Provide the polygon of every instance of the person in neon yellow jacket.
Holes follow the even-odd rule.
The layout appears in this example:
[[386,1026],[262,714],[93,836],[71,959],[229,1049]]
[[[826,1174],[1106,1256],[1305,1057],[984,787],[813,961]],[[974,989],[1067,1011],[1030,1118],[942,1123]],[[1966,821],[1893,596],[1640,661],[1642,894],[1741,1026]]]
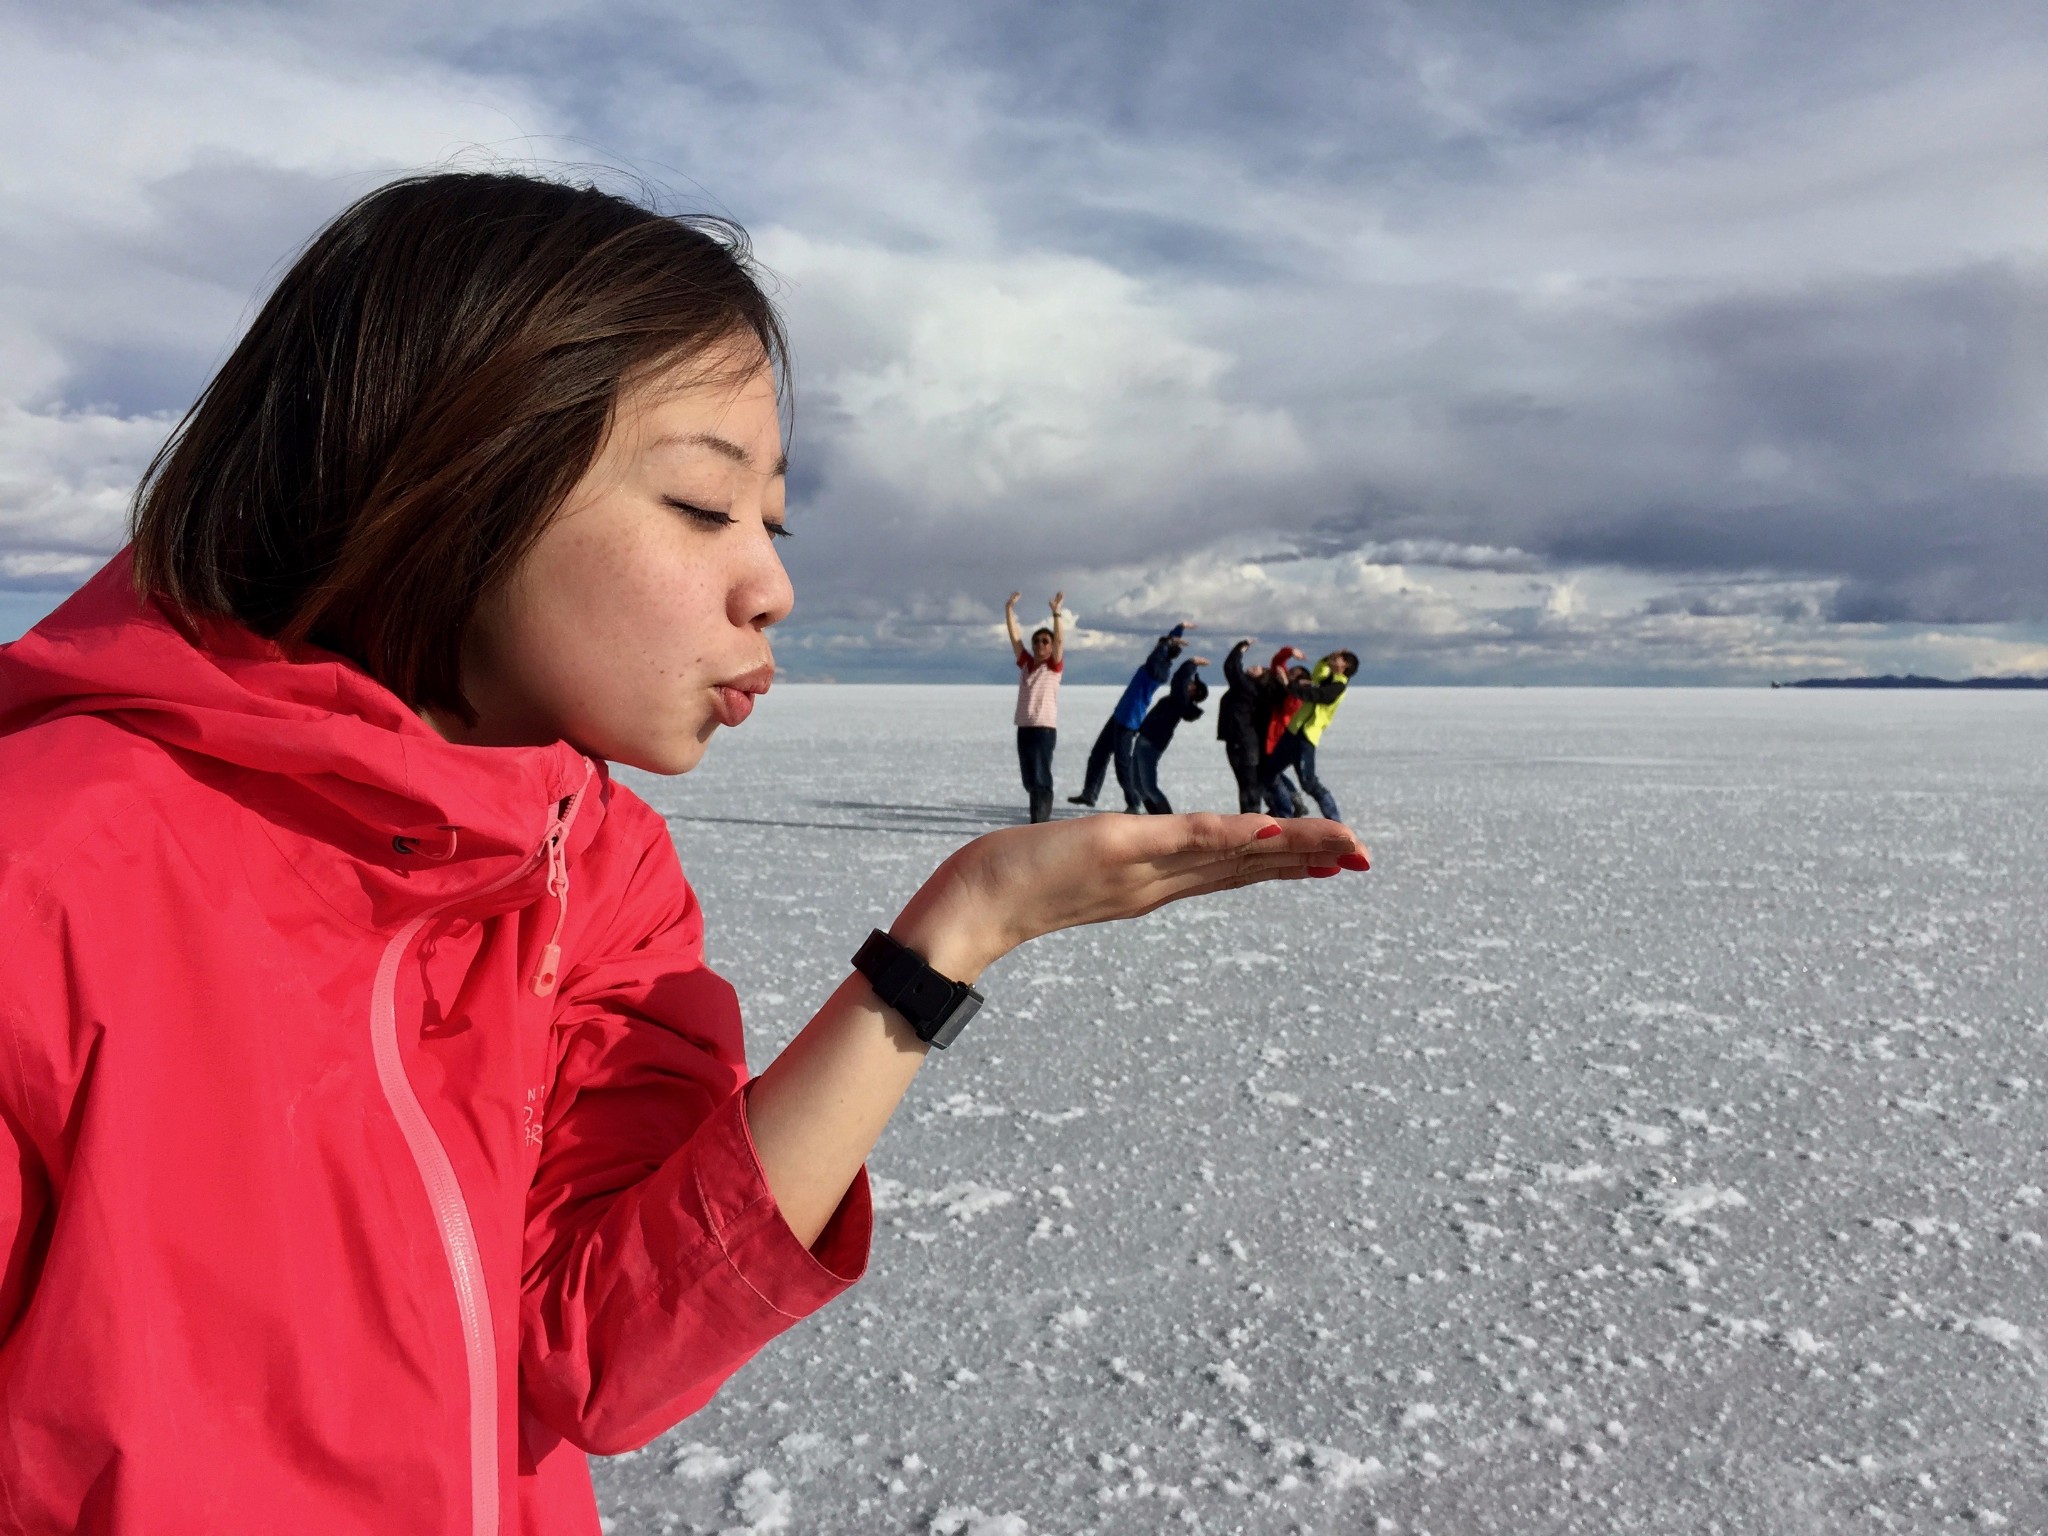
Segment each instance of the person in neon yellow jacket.
[[1335,713],[1359,664],[1355,653],[1343,649],[1322,657],[1306,681],[1290,683],[1288,694],[1302,701],[1277,745],[1262,767],[1261,781],[1273,814],[1291,817],[1299,813],[1285,774],[1291,768],[1329,821],[1342,821],[1334,796],[1316,775],[1316,750],[1322,734]]

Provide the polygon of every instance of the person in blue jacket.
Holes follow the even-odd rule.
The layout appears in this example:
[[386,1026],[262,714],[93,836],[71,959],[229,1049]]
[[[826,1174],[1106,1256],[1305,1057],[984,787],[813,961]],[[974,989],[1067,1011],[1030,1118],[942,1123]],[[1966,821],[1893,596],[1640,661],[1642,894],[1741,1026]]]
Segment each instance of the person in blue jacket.
[[1196,657],[1182,662],[1174,675],[1167,694],[1151,707],[1141,726],[1132,753],[1132,776],[1141,803],[1149,814],[1170,815],[1173,808],[1158,783],[1158,765],[1180,722],[1199,718],[1209,690],[1197,671],[1208,659]]
[[1191,621],[1182,621],[1157,640],[1145,662],[1135,671],[1111,715],[1091,748],[1082,792],[1069,797],[1069,803],[1091,807],[1097,803],[1109,764],[1113,759],[1117,780],[1124,794],[1126,812],[1137,814],[1143,809],[1131,775],[1131,753],[1154,692],[1168,680],[1174,660],[1185,646],[1184,632],[1197,626]]

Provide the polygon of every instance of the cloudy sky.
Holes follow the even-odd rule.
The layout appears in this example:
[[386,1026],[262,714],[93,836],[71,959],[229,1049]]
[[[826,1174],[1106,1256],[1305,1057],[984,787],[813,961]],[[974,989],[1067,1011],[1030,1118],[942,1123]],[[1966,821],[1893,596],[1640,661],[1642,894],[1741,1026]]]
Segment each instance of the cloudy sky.
[[1076,679],[1108,680],[1164,622],[1359,650],[1373,681],[1744,682],[1833,671],[2048,672],[2048,32],[2037,4],[1458,3],[745,4],[107,4],[0,4],[0,637],[31,623],[118,545],[132,482],[296,247],[336,210],[395,170],[495,163],[573,169],[742,220],[778,281],[797,360],[791,557],[800,603],[778,652],[793,677],[1001,679],[1001,598],[1022,587],[1028,617],[1061,585],[1079,622]]

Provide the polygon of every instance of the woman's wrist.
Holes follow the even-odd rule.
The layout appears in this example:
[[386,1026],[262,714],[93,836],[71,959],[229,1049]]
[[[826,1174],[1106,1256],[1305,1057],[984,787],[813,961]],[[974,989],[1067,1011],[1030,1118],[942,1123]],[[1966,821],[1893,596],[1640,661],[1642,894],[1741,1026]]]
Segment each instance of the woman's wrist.
[[993,945],[987,937],[973,932],[967,924],[929,911],[912,914],[909,910],[888,928],[888,934],[923,959],[927,965],[950,980],[973,985],[987,966],[1007,952],[1007,947]]
[[1005,937],[990,919],[989,903],[980,901],[950,860],[914,895],[888,929],[889,935],[921,957],[930,967],[952,980],[973,985],[986,967],[1010,951],[1022,939]]

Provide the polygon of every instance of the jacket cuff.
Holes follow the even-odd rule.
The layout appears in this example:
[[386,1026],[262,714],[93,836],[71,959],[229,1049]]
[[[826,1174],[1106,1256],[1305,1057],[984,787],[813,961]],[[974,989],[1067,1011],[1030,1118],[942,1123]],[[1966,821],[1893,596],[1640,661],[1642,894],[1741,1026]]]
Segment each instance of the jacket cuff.
[[699,1206],[732,1271],[770,1308],[793,1321],[807,1316],[857,1282],[865,1274],[872,1240],[872,1208],[868,1174],[863,1165],[815,1243],[807,1248],[790,1228],[766,1183],[748,1125],[744,1090],[729,1096],[698,1130],[694,1172]]

